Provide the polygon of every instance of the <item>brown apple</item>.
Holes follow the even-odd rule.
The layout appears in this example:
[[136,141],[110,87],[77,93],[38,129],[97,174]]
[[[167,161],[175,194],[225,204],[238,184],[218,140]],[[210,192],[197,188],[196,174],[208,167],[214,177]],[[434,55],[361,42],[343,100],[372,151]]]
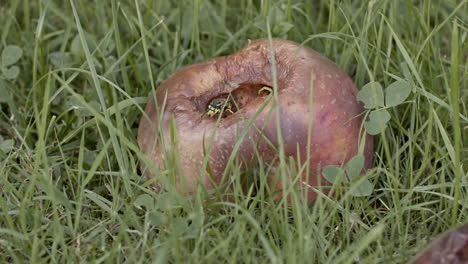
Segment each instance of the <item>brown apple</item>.
[[[176,186],[183,193],[193,193],[198,182],[210,189],[228,181],[229,174],[223,175],[237,141],[240,147],[234,152],[243,167],[255,164],[255,152],[259,154],[264,163],[278,164],[278,124],[286,158],[295,160],[298,166],[308,162],[309,171],[300,173],[299,180],[289,179],[288,184],[293,182],[306,193],[309,201],[317,196],[312,187],[317,186],[322,168],[328,165],[342,165],[357,154],[360,139],[366,138],[364,152],[366,169],[371,166],[373,146],[371,135],[362,136],[363,106],[356,99],[357,89],[348,75],[330,60],[311,49],[288,40],[274,39],[261,39],[250,42],[246,47],[231,55],[215,58],[181,68],[160,85],[148,103],[138,131],[138,143],[143,153],[162,171],[174,169],[174,165],[166,166],[167,162],[176,151],[178,158]],[[226,115],[207,115],[210,102],[223,97],[233,108],[224,108]],[[276,70],[278,109],[272,97],[274,84],[273,64]],[[271,184],[277,191],[283,188],[282,182],[270,179]],[[154,177],[153,173],[147,170],[148,177]],[[203,166],[205,157],[208,161],[207,166]],[[171,121],[175,128],[171,133]]]

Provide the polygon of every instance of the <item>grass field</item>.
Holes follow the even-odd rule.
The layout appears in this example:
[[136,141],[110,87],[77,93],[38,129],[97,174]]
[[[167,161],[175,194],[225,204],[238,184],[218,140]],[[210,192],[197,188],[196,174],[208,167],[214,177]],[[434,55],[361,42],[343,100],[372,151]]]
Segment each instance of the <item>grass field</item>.
[[[468,0],[299,1],[291,0],[221,0],[217,1],[199,0],[112,0],[106,1],[11,0],[0,2],[0,179],[0,263],[88,263],[149,262],[202,263],[406,263],[440,233],[467,221],[468,217],[467,141],[468,113],[466,106],[468,101]],[[185,65],[234,52],[251,40],[269,35],[297,41],[324,54],[349,73],[359,88],[371,81],[377,81],[386,87],[396,80],[405,80],[411,84],[412,92],[404,103],[389,109],[391,118],[385,131],[375,137],[374,168],[367,175],[374,188],[370,195],[357,197],[345,194],[337,198],[321,196],[309,205],[300,199],[295,199],[290,208],[274,202],[266,191],[252,197],[235,188],[231,202],[210,201],[203,191],[189,198],[172,191],[157,194],[139,170],[141,152],[136,145],[136,131],[148,95],[175,70]]]

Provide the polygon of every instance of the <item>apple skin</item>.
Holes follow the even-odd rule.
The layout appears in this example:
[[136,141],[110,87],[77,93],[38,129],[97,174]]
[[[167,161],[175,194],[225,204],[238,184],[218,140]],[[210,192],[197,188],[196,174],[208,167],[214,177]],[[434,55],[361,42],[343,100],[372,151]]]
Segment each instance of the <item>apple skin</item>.
[[[277,153],[278,141],[276,109],[272,100],[264,104],[268,96],[259,92],[261,87],[273,87],[271,48],[273,52],[277,78],[280,130],[286,156],[295,160],[297,167],[309,161],[309,172],[304,172],[293,183],[305,191],[309,201],[315,198],[317,194],[310,186],[317,186],[322,168],[329,165],[341,166],[358,153],[359,141],[362,137],[363,105],[356,100],[357,89],[349,76],[330,60],[311,49],[291,41],[273,38],[271,47],[268,39],[261,39],[250,42],[246,47],[231,55],[215,58],[181,68],[160,85],[146,107],[138,132],[138,143],[143,153],[162,171],[172,167],[165,168],[166,161],[176,151],[179,156],[177,170],[176,188],[181,192],[189,194],[194,192],[198,183],[203,183],[208,190],[230,180],[222,177],[237,140],[242,140],[236,155],[243,161],[241,167],[256,160],[255,152],[259,153],[264,163],[277,163]],[[236,112],[220,119],[217,127],[217,119],[206,116],[206,107],[213,98],[230,93],[239,99],[239,107]],[[364,149],[365,169],[370,168],[372,162],[373,146],[373,136],[367,135]],[[211,150],[208,154],[210,173],[203,173],[204,151],[208,150],[211,142]],[[272,176],[269,180],[274,189],[280,191],[284,186]],[[176,128],[172,140],[170,131],[172,121]],[[312,119],[311,134],[307,133]],[[146,170],[148,177],[154,176],[150,171]],[[246,136],[239,139],[245,128]],[[321,185],[329,184],[322,178]],[[312,105],[310,94],[313,88]],[[263,103],[264,109],[258,112]]]

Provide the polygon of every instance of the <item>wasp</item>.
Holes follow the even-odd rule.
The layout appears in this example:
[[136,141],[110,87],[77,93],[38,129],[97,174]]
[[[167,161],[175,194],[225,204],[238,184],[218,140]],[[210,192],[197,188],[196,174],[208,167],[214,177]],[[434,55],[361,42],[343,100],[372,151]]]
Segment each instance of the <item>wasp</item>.
[[234,112],[234,106],[230,99],[228,98],[217,98],[213,100],[212,100],[207,107],[207,110],[205,114],[209,116],[209,117],[213,117],[218,116],[222,114],[223,116],[228,113],[233,114]]

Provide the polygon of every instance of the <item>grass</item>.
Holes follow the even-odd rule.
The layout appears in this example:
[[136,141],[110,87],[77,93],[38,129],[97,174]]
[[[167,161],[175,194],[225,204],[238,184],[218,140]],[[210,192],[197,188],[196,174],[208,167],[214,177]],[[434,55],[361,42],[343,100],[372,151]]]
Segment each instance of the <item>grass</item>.
[[[467,142],[468,120],[467,104],[468,50],[467,0],[375,1],[253,1],[249,0],[229,1],[188,0],[184,1],[117,0],[103,1],[11,0],[0,4],[0,51],[9,45],[19,46],[24,53],[16,64],[21,71],[17,78],[0,82],[0,262],[62,263],[67,262],[190,262],[213,263],[225,262],[272,263],[404,263],[414,257],[433,237],[468,220]],[[357,197],[346,194],[337,199],[321,195],[309,205],[295,195],[290,210],[275,202],[262,188],[256,196],[242,193],[236,185],[230,201],[211,200],[202,190],[190,198],[173,191],[158,193],[151,188],[152,181],[142,176],[138,168],[143,157],[136,144],[136,131],[146,99],[166,77],[184,65],[231,53],[245,45],[250,40],[270,35],[303,43],[326,55],[351,75],[359,88],[371,81],[378,81],[385,87],[396,80],[407,80],[414,90],[405,103],[390,109],[391,119],[385,132],[375,137],[375,168],[367,175],[374,185],[372,195]],[[242,172],[234,168],[228,173],[237,185]],[[265,173],[259,170],[259,184],[265,184]],[[283,160],[281,171],[291,170]]]

